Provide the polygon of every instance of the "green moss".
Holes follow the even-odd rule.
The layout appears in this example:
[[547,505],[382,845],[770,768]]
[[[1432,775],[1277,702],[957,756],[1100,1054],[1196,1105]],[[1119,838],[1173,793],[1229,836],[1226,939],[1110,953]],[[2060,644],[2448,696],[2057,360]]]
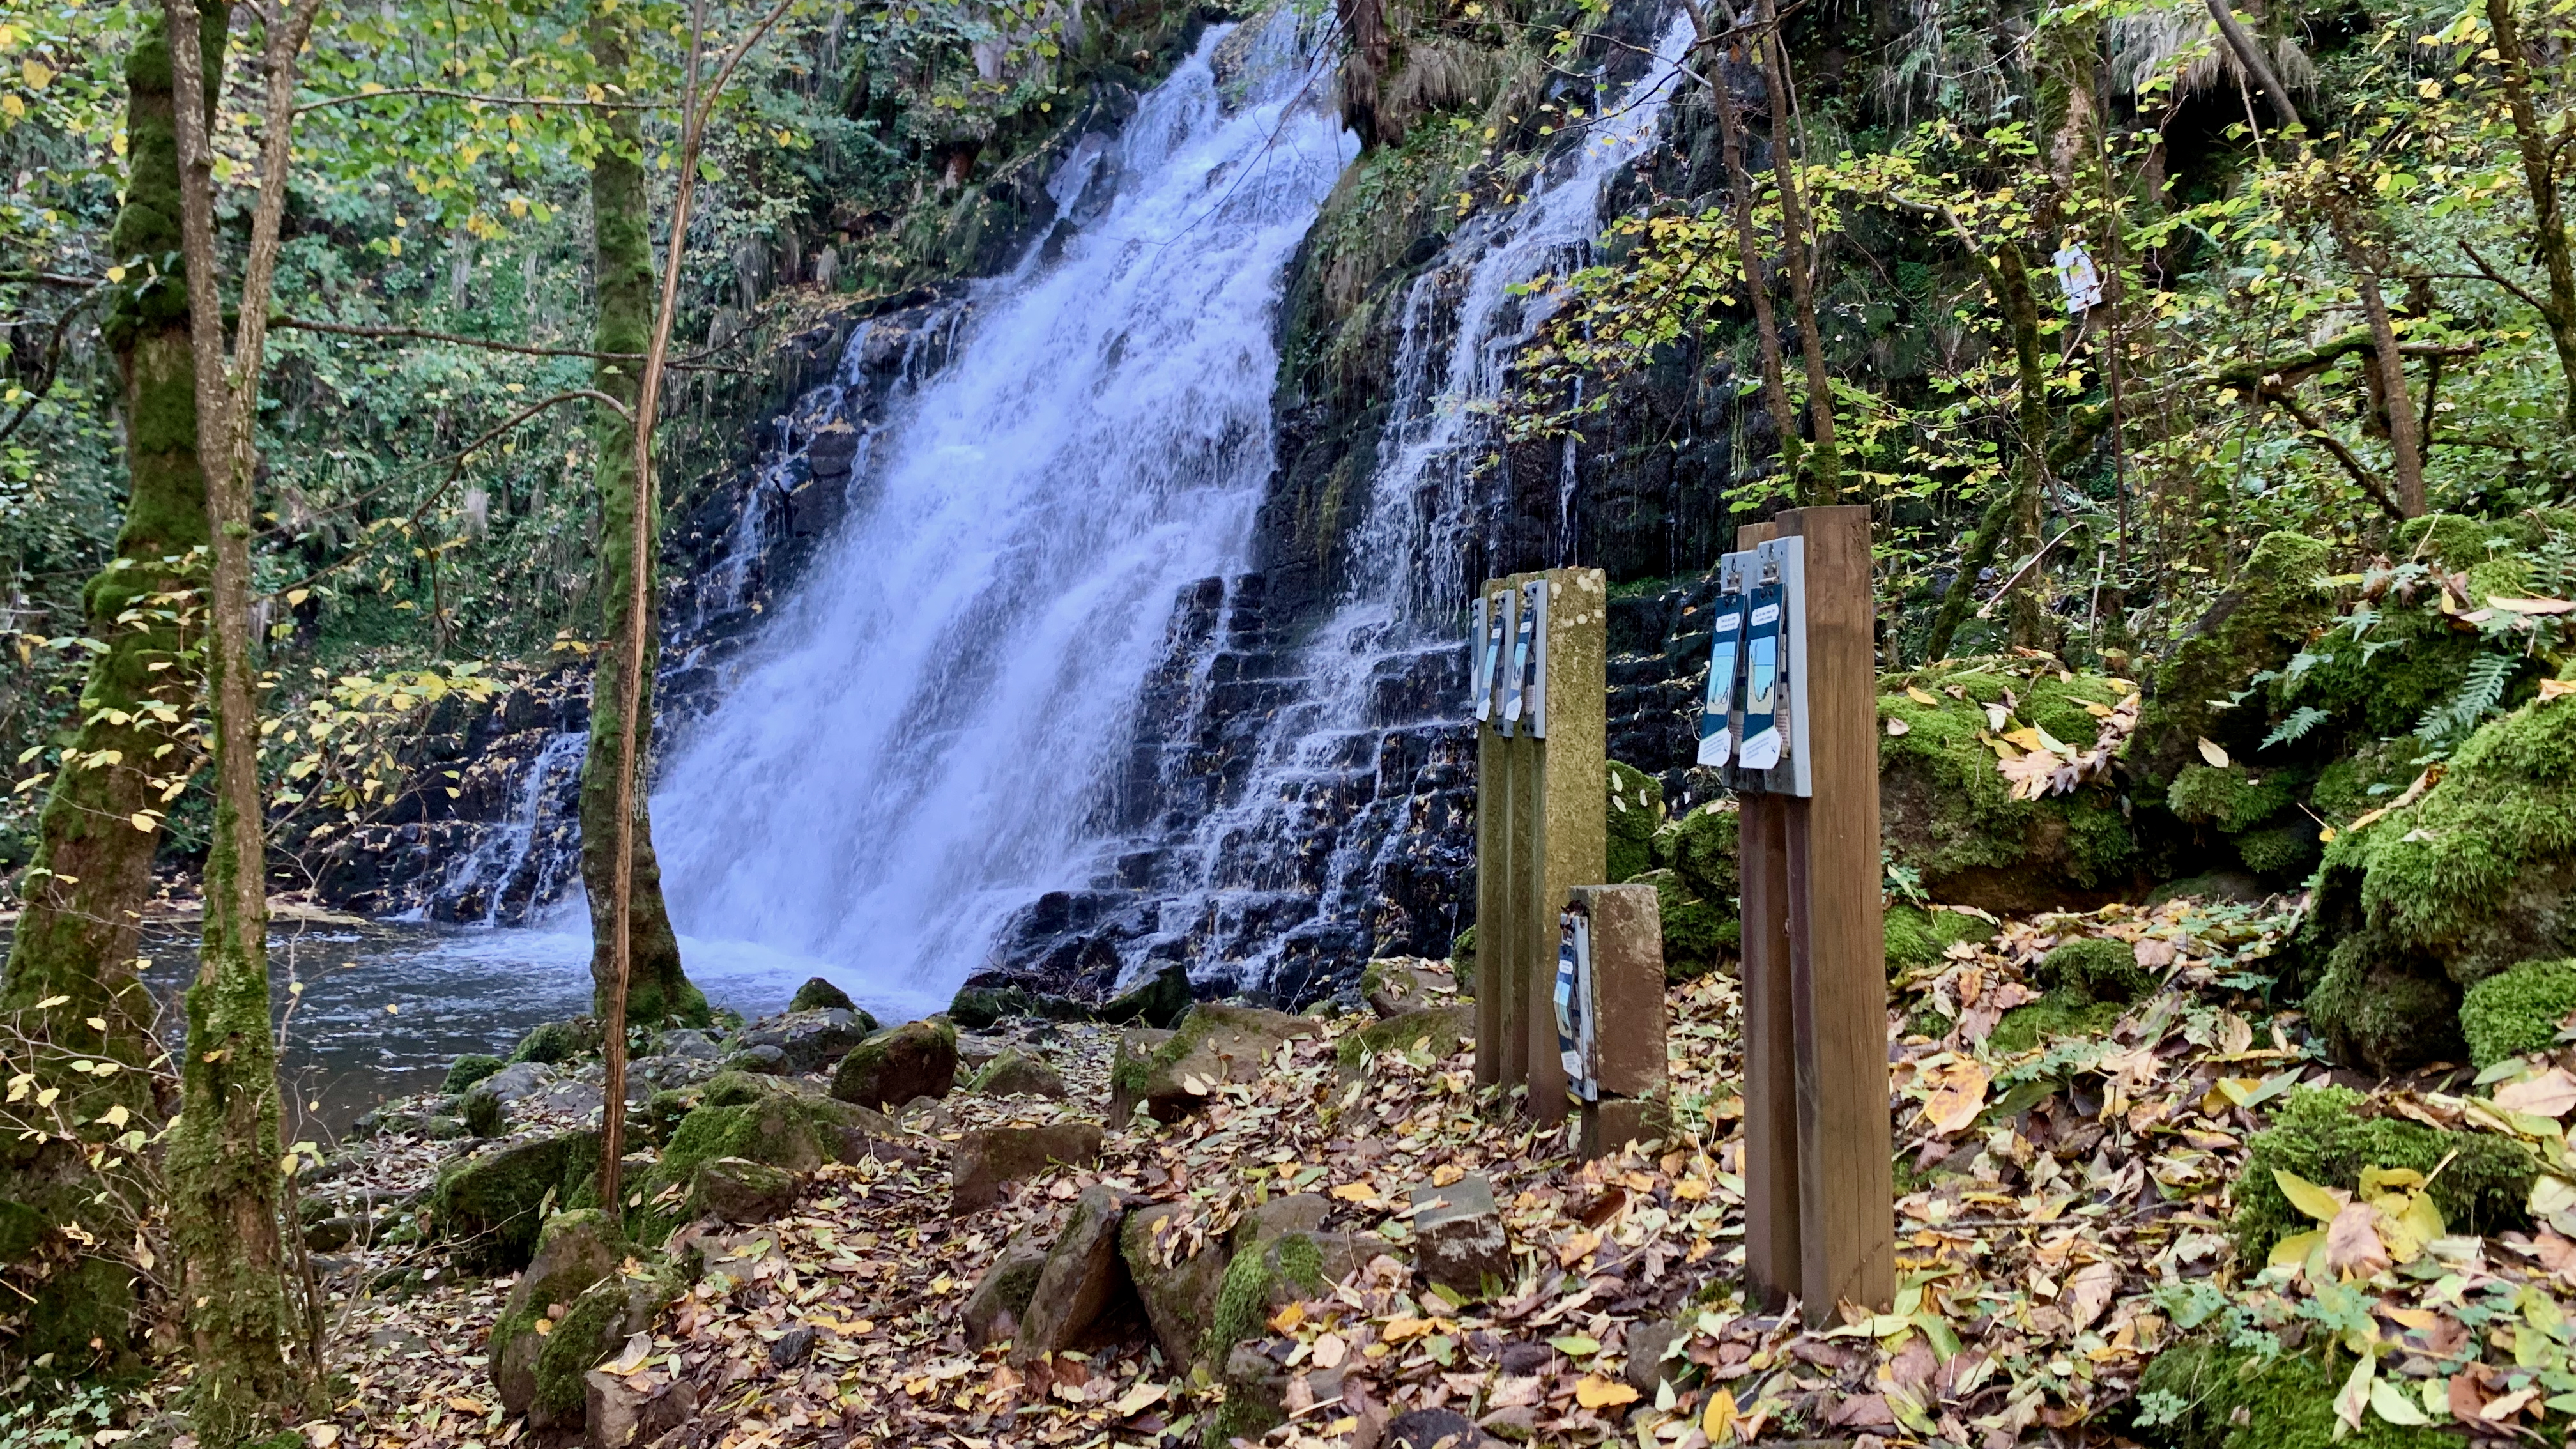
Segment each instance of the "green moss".
[[523,1267],[533,1254],[547,1207],[595,1206],[599,1140],[597,1132],[578,1132],[517,1142],[454,1164],[441,1173],[430,1195],[431,1217],[440,1236],[451,1241],[459,1261],[484,1271],[507,1272]]
[[2576,1010],[2576,960],[2529,961],[2477,983],[2463,995],[2458,1018],[2474,1065],[2482,1070],[2509,1057],[2549,1048],[2555,1043],[2561,1022]]
[[717,1158],[736,1157],[801,1173],[841,1157],[844,1129],[867,1130],[876,1114],[827,1098],[786,1090],[773,1090],[751,1101],[720,1105],[710,1100],[682,1117],[652,1174],[654,1184],[688,1183],[700,1164]]
[[1454,975],[1464,988],[1472,981],[1475,971],[1475,949],[1476,927],[1472,924],[1457,934],[1449,957]]
[[1606,763],[1607,803],[1606,816],[1608,881],[1615,884],[1629,882],[1656,865],[1654,839],[1664,824],[1663,790],[1658,779],[1614,759]]
[[2452,1232],[2487,1233],[2528,1224],[2524,1204],[2537,1166],[2525,1147],[2496,1134],[2446,1131],[2400,1118],[2368,1116],[2369,1098],[2348,1088],[2295,1088],[2284,1100],[2271,1125],[2249,1140],[2245,1174],[2235,1187],[2234,1231],[2241,1261],[2261,1262],[2280,1238],[2313,1226],[2281,1192],[2274,1174],[2280,1168],[2320,1185],[2355,1189],[2364,1166],[2405,1169],[2431,1174],[2431,1195]]
[[2306,822],[2247,832],[2236,839],[2237,850],[2247,869],[2273,885],[2285,885],[2307,877],[2321,858],[2322,848],[2315,825]]
[[1740,892],[1739,849],[1740,812],[1731,800],[1707,803],[1668,823],[1655,837],[1655,864],[1672,871],[1692,894],[1732,912]]
[[2136,964],[2131,947],[2122,941],[2086,937],[2064,942],[2047,953],[2036,966],[2036,977],[2048,991],[2074,1006],[2105,1002],[2124,1005],[2134,1002],[2154,985],[2154,977]]
[[1960,911],[1932,911],[1905,903],[1887,907],[1883,915],[1886,966],[1892,978],[1904,970],[1926,967],[1942,959],[1949,945],[1961,942],[1982,942],[1992,939],[1996,928],[1979,916]]
[[2280,669],[2333,615],[2333,599],[2318,583],[2330,570],[2330,548],[2326,540],[2280,531],[2261,540],[2247,561],[2236,585],[2203,616],[2154,674],[2127,759],[2142,780],[2168,784],[2197,758],[2197,741],[2206,737],[2239,756],[2253,758],[2269,728],[2261,710],[2229,707],[2261,671]]
[[802,984],[787,1007],[790,1012],[823,1009],[859,1010],[854,1001],[837,986],[821,977],[815,977]]
[[[2103,676],[2078,674],[2068,683],[2049,673],[2036,680],[2010,677],[1966,660],[1887,679],[1878,701],[1881,718],[1903,722],[1906,732],[1879,739],[1886,844],[1898,862],[1919,870],[1936,894],[1952,879],[1971,873],[2026,879],[2034,888],[2049,889],[2059,878],[2078,889],[2094,889],[2126,874],[2137,851],[2115,792],[2096,786],[2030,800],[2016,800],[1985,737],[1992,733],[1984,707],[2012,693],[2021,722],[2055,721],[2049,733],[2068,744],[2088,745],[2096,735],[2085,701],[2108,707],[2121,693]],[[1933,697],[1928,706],[1906,692],[1909,686]]]
[[498,1096],[491,1093],[471,1093],[464,1099],[462,1117],[468,1131],[477,1138],[490,1138],[502,1135],[505,1125],[505,1108]]
[[2310,807],[2330,821],[2341,822],[2392,802],[2425,768],[2423,743],[2409,735],[2393,739],[2374,741],[2323,767],[2310,791]]
[[2289,805],[2295,794],[2290,779],[2277,771],[2255,774],[2237,763],[2220,770],[2203,763],[2185,767],[2167,789],[2167,804],[2176,816],[2190,823],[2211,825],[2232,835],[2264,823]]
[[541,1064],[559,1064],[598,1049],[597,1030],[586,1022],[547,1022],[532,1028],[522,1039],[509,1058],[510,1062],[531,1062]]
[[443,1081],[442,1090],[450,1094],[459,1093],[503,1069],[505,1065],[502,1059],[486,1054],[465,1054],[456,1059]]
[[2321,1449],[2336,1443],[2356,1449],[2460,1449],[2466,1440],[2437,1428],[2397,1426],[2367,1413],[2360,1428],[2346,1433],[2333,1404],[2352,1368],[2350,1358],[2332,1349],[2266,1356],[2199,1338],[2169,1346],[2150,1360],[2139,1384],[2140,1392],[2181,1406],[2178,1416],[2146,1437],[2176,1449]]
[[2045,1041],[2063,1037],[2101,1036],[2120,1020],[2124,1007],[2118,1002],[2073,1002],[2053,995],[2006,1012],[1988,1039],[1989,1048],[1998,1054],[2011,1055],[2030,1051]]
[[1345,1069],[1357,1069],[1367,1058],[1391,1052],[1423,1048],[1436,1057],[1450,1055],[1472,1040],[1474,1017],[1473,1007],[1450,1006],[1418,1008],[1374,1023],[1357,1032],[1344,1035],[1336,1045],[1336,1062]]
[[544,1340],[535,1361],[535,1408],[562,1421],[585,1409],[585,1374],[613,1351],[623,1336],[621,1330],[628,1316],[629,1286],[614,1273],[581,1292]]
[[953,998],[947,1014],[962,1029],[979,1031],[989,1029],[1005,1017],[1034,1014],[1027,994],[1016,986],[1002,988],[976,987],[961,988]]
[[2337,1060],[2391,1076],[2435,1060],[2457,1060],[2462,1043],[2452,1029],[2457,990],[2447,982],[2374,960],[2366,940],[2355,939],[2335,948],[2325,971],[2303,1004],[2311,1022]]
[[1667,980],[1675,982],[1699,979],[1735,957],[1740,941],[1740,923],[1729,909],[1694,896],[1671,869],[1644,872],[1634,883],[1653,885],[1657,892],[1662,949]]

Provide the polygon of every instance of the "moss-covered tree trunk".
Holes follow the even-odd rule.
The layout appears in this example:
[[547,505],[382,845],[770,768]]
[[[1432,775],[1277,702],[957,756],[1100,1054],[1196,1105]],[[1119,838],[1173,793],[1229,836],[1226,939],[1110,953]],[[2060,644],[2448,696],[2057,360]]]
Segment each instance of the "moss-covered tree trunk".
[[[607,601],[606,640],[593,670],[591,727],[581,786],[582,871],[593,925],[595,1003],[604,1021],[616,982],[614,936],[619,832],[634,832],[627,917],[632,951],[625,1012],[628,1022],[654,1026],[673,1019],[701,1024],[708,1017],[705,998],[686,978],[662,893],[650,833],[648,791],[635,789],[631,820],[619,819],[622,725],[631,708],[638,766],[651,757],[652,659],[643,660],[634,701],[625,700],[620,653],[632,637],[655,640],[653,550],[634,548],[639,479],[633,426],[625,416],[599,405],[591,426],[600,509],[600,596]],[[635,111],[619,110],[608,121],[609,142],[592,165],[592,192],[596,297],[595,351],[640,359],[650,341],[655,301],[647,193],[641,163],[641,123]],[[595,9],[589,30],[595,63],[603,76],[623,75],[630,51],[630,11]],[[641,393],[641,361],[601,360],[594,366],[594,387],[632,407]],[[639,637],[632,612],[639,597],[647,614]],[[647,519],[646,537],[658,539],[658,519]],[[647,570],[644,589],[636,589],[636,568]]]
[[2041,350],[2040,315],[2027,264],[2019,242],[2007,240],[1999,247],[1993,265],[2014,346],[2020,447],[2015,461],[2010,542],[2020,570],[2010,591],[2007,609],[2012,643],[2025,648],[2045,648],[2045,617],[2039,590],[2042,507],[2049,449],[2050,420]]
[[[183,665],[183,609],[168,597],[187,588],[209,537],[197,438],[184,280],[170,260],[181,248],[172,74],[164,26],[148,24],[127,60],[129,181],[110,246],[137,278],[116,298],[106,331],[119,366],[127,442],[128,502],[115,557],[83,590],[88,633],[109,647],[94,660],[80,698],[77,733],[51,783],[0,992],[13,1068],[58,1093],[51,1108],[18,1118],[0,1138],[0,1215],[30,1224],[35,1241],[24,1264],[35,1294],[18,1352],[69,1368],[125,1352],[136,1280],[121,1256],[144,1204],[120,1139],[148,1129],[161,1113],[150,1082],[152,1003],[135,974],[140,912],[149,896],[164,779],[186,772],[180,726],[194,706],[192,672]],[[205,0],[201,30],[204,69],[219,71],[225,39],[225,0]],[[72,1062],[114,1061],[115,1072],[72,1071]],[[95,1241],[87,1248],[65,1226]]]
[[174,0],[168,10],[198,451],[205,464],[208,527],[212,538],[204,689],[210,708],[215,801],[203,884],[205,913],[198,975],[187,996],[189,1028],[182,1064],[182,1112],[168,1139],[172,1237],[195,1370],[188,1397],[192,1426],[206,1449],[229,1449],[303,1418],[314,1381],[290,1365],[280,1217],[280,1109],[265,946],[264,796],[259,771],[260,726],[251,620],[254,445],[271,284],[281,238],[291,152],[296,62],[320,5],[314,0],[268,11],[258,189],[239,285],[239,328],[227,363],[213,211],[213,151],[200,102],[221,94],[220,73],[201,68],[197,0]]

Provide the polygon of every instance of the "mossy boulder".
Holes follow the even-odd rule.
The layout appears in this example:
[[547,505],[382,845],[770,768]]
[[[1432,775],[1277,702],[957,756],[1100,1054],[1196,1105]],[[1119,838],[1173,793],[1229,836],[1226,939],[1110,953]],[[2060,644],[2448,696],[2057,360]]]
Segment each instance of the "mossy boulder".
[[906,1024],[863,1041],[842,1057],[832,1077],[831,1096],[843,1101],[874,1109],[902,1105],[922,1096],[944,1098],[954,1089],[958,1064],[957,1029],[944,1021],[924,1020]]
[[967,986],[955,993],[946,1015],[959,1028],[970,1031],[988,1030],[1006,1017],[1037,1014],[1031,996],[1020,987]]
[[1184,1214],[1182,1205],[1166,1203],[1129,1212],[1120,1229],[1120,1251],[1156,1339],[1173,1370],[1186,1375],[1203,1363],[1221,1292],[1230,1259],[1221,1244],[1206,1244],[1194,1253],[1182,1253],[1158,1231],[1163,1223]]
[[597,1052],[602,1042],[601,1029],[595,1019],[584,1016],[567,1021],[543,1023],[531,1029],[515,1048],[509,1061],[552,1065]]
[[[595,1208],[556,1213],[544,1222],[530,1263],[506,1296],[489,1338],[488,1371],[506,1413],[544,1415],[535,1427],[549,1427],[563,1407],[537,1408],[537,1364],[540,1353],[574,1303],[593,1286],[614,1276],[633,1249],[610,1214]],[[549,1326],[542,1332],[535,1326],[542,1321]]]
[[1053,1067],[1016,1049],[1006,1049],[978,1070],[966,1087],[971,1092],[988,1095],[1021,1095],[1062,1099],[1069,1095],[1064,1079]]
[[2319,1185],[2357,1190],[2362,1168],[2409,1169],[2430,1175],[2432,1197],[2452,1232],[2487,1233],[2528,1225],[2525,1203],[2538,1164],[2526,1148],[2498,1134],[2444,1130],[2402,1118],[2371,1115],[2371,1100],[2361,1093],[2340,1087],[2293,1088],[2268,1127],[2249,1138],[2245,1174],[2236,1186],[2233,1228],[2241,1261],[2260,1263],[2279,1239],[2314,1226],[2281,1191],[2274,1171],[2283,1169]]
[[1740,953],[1741,927],[1730,902],[1713,903],[1691,892],[1675,870],[1660,869],[1643,873],[1633,884],[1652,885],[1657,892],[1661,941],[1667,981],[1675,982],[1693,980],[1730,965]]
[[743,1158],[721,1157],[702,1162],[694,1169],[683,1211],[689,1219],[713,1218],[733,1224],[753,1224],[770,1221],[788,1212],[802,1195],[806,1180],[796,1172]]
[[1114,1024],[1140,1024],[1157,1028],[1172,1028],[1189,1010],[1195,997],[1187,968],[1179,963],[1171,963],[1127,992],[1104,1004],[1096,1014],[1098,1020]]
[[2281,669],[2335,615],[2335,601],[2321,581],[2330,573],[2330,547],[2323,539],[2279,531],[2260,540],[2232,587],[2200,617],[2146,683],[2139,721],[2125,759],[2141,780],[2167,785],[2200,758],[2198,742],[2206,737],[2234,756],[2253,759],[2270,727],[2264,710],[2229,705],[2253,687],[2256,675]]
[[1735,799],[1724,799],[1705,803],[1666,824],[1654,837],[1655,865],[1672,871],[1692,895],[1712,903],[1731,916],[1740,891],[1739,850],[1740,810]]
[[2185,766],[2166,789],[2167,806],[2177,818],[2187,822],[2212,826],[2225,834],[2238,834],[2270,820],[2287,808],[2295,797],[2294,778],[2279,770],[2255,771],[2233,760],[2225,769],[2200,762]]
[[2561,1023],[2576,1010],[2576,960],[2528,961],[2478,983],[2463,995],[2458,1018],[2473,1064],[2481,1070],[2513,1056],[2549,1049],[2555,1044]]
[[653,1187],[690,1183],[699,1165],[721,1158],[740,1158],[797,1174],[810,1173],[826,1162],[849,1161],[868,1155],[870,1143],[894,1139],[901,1130],[875,1110],[794,1089],[771,1078],[726,1072],[711,1081],[698,1106],[681,1118],[649,1179]]
[[1237,1225],[1232,1256],[1219,1288],[1214,1315],[1200,1361],[1220,1366],[1228,1389],[1227,1409],[1210,1428],[1209,1443],[1223,1445],[1232,1435],[1256,1437],[1282,1420],[1275,1362],[1253,1346],[1269,1316],[1289,1302],[1318,1296],[1390,1247],[1372,1235],[1323,1230],[1329,1204],[1318,1195],[1300,1194],[1259,1205]]
[[2303,1004],[2311,1024],[2336,1061],[2392,1076],[2435,1061],[2458,1061],[2467,1048],[2456,1027],[2455,1014],[2461,995],[2449,982],[2371,959],[2364,949],[2344,949],[2337,952]]
[[2045,1042],[2062,1038],[2100,1036],[2111,1030],[2125,1010],[2118,1002],[2076,1002],[2052,995],[2005,1012],[1988,1038],[1989,1050],[2006,1056],[2029,1051]]
[[2045,990],[2077,1006],[2105,1002],[2125,1005],[2136,1001],[2154,985],[2154,975],[2137,965],[2132,947],[2123,941],[2083,936],[2054,946],[2037,964],[2034,974]]
[[2273,887],[2289,887],[2306,878],[2319,862],[2323,851],[2316,826],[2309,823],[2296,823],[2245,832],[2233,842],[2246,869]]
[[2171,1415],[2151,1428],[2140,1425],[2146,1441],[2174,1449],[2324,1449],[2331,1444],[2360,1449],[2459,1449],[2468,1441],[2441,1428],[2399,1426],[2366,1412],[2359,1428],[2347,1433],[2333,1405],[2353,1367],[2350,1357],[2326,1346],[2270,1355],[2205,1339],[2192,1339],[2169,1346],[2149,1360],[2139,1385],[2142,1404],[2163,1408]]
[[1425,958],[1392,957],[1372,959],[1362,968],[1358,992],[1371,1011],[1382,1018],[1391,1018],[1428,1006],[1445,1004],[1458,999],[1460,983],[1446,964]]
[[[2019,660],[1957,660],[1881,680],[1880,717],[1905,727],[1880,739],[1882,838],[1893,862],[1914,870],[1933,898],[1999,913],[2090,907],[2121,895],[2134,883],[2138,849],[2116,792],[2099,781],[2035,799],[2015,799],[1990,740],[2027,724],[2069,745],[2089,745],[2099,732],[2089,706],[2106,711],[2125,695],[2125,687],[2104,676],[2061,671]],[[2003,730],[1994,729],[1988,706],[2003,712]]]
[[1454,938],[1449,960],[1453,973],[1462,986],[1473,981],[1476,967],[1476,928],[1471,924]]
[[1891,978],[1904,971],[1929,967],[1943,959],[1950,945],[1962,942],[1981,943],[1992,939],[1998,929],[1989,921],[1966,911],[1934,910],[1909,904],[1888,905],[1883,914],[1884,958]]
[[1145,1086],[1151,1074],[1153,1059],[1175,1034],[1169,1030],[1135,1029],[1121,1033],[1115,1047],[1110,1075],[1112,1094],[1109,1121],[1114,1125],[1124,1125],[1141,1101]]
[[1019,1320],[1025,1313],[1048,1256],[1049,1243],[1037,1237],[1032,1229],[1023,1229],[1007,1240],[999,1255],[970,1293],[960,1313],[968,1345],[978,1349],[1015,1336]]
[[451,1095],[461,1093],[503,1069],[506,1064],[501,1058],[487,1054],[471,1053],[458,1057],[452,1064],[442,1083],[442,1091]]
[[1662,785],[1656,778],[1618,760],[1606,761],[1606,790],[1607,870],[1609,883],[1626,883],[1656,865],[1654,842],[1665,822]]
[[458,1162],[442,1171],[429,1195],[431,1223],[460,1265],[476,1271],[499,1273],[518,1271],[532,1259],[547,1209],[596,1206],[599,1134],[592,1130],[521,1140]]
[[857,1012],[856,1003],[842,990],[831,982],[818,976],[810,978],[798,990],[787,1007],[790,1012],[813,1010],[834,1009]]
[[1336,1044],[1336,1063],[1345,1073],[1357,1073],[1368,1059],[1385,1053],[1421,1050],[1436,1058],[1448,1056],[1473,1042],[1476,1010],[1471,1004],[1422,1007],[1373,1022],[1360,1030],[1346,1034]]
[[[2433,1059],[2458,1045],[2447,1031],[2423,1031],[2416,1040],[2371,1030],[2377,1019],[2397,1025],[2404,1014],[2432,1010],[2436,1021],[2450,1021],[2459,991],[2524,960],[2576,957],[2576,718],[2576,711],[2562,702],[2535,702],[2482,726],[2461,746],[2441,776],[2420,798],[2360,828],[2345,828],[2325,850],[2314,907],[2301,930],[2298,955],[2314,973],[2310,1008],[2346,1060],[2393,1072]],[[2411,981],[2403,1002],[2370,1008],[2364,995]]]
[[534,1398],[528,1412],[531,1426],[565,1428],[581,1425],[586,1417],[588,1373],[622,1346],[632,1335],[650,1330],[662,1309],[686,1292],[688,1285],[670,1265],[655,1262],[605,1278],[582,1292],[541,1342],[534,1366]]
[[1267,1058],[1289,1039],[1317,1034],[1315,1023],[1277,1011],[1218,1003],[1201,1003],[1142,1061],[1124,1060],[1113,1066],[1113,1087],[1132,1101],[1141,1101],[1158,1120],[1171,1122],[1196,1112],[1205,1102],[1207,1085],[1256,1081]]

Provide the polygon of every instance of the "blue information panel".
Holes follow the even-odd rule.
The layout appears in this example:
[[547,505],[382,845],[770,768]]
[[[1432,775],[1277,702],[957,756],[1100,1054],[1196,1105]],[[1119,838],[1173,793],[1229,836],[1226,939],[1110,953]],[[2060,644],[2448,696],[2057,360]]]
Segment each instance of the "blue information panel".
[[1784,613],[1782,588],[1776,579],[1757,584],[1749,595],[1750,605],[1747,618],[1746,677],[1742,745],[1738,757],[1742,769],[1766,771],[1779,763],[1785,742],[1779,718]]
[[1721,562],[1720,592],[1714,607],[1710,665],[1705,689],[1696,760],[1701,766],[1722,767],[1730,763],[1733,752],[1733,714],[1739,703],[1747,606],[1741,587],[1741,568],[1735,555]]

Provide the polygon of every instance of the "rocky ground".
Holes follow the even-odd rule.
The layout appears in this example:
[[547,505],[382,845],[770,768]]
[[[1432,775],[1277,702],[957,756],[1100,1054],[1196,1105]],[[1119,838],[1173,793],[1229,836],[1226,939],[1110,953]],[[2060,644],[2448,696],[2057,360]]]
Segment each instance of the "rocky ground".
[[1735,984],[1721,971],[1672,987],[1673,1123],[1662,1138],[1587,1164],[1477,1090],[1451,979],[1435,962],[1381,964],[1367,1013],[1306,1017],[1202,1004],[1172,1032],[1016,1017],[965,1032],[942,1020],[879,1033],[832,1005],[720,1035],[670,1032],[652,1057],[623,1229],[584,1205],[597,1152],[577,1030],[531,1047],[564,1063],[466,1064],[467,1090],[380,1116],[378,1132],[304,1184],[337,1402],[304,1432],[316,1449],[551,1442],[679,1446],[1281,1443],[1355,1445],[1794,1442],[2231,1446],[2556,1441],[2574,1408],[2576,1198],[2560,1124],[2576,1103],[2557,1026],[2576,996],[2539,989],[2519,1016],[2490,999],[2472,1037],[2496,1064],[2368,1084],[2325,1066],[2298,1014],[2264,1006],[2265,959],[2295,922],[2268,907],[2181,902],[1990,922],[1969,911],[1912,912],[1894,936],[1889,1096],[1897,1130],[1899,1297],[1888,1314],[1845,1308],[1817,1330],[1742,1303]]

